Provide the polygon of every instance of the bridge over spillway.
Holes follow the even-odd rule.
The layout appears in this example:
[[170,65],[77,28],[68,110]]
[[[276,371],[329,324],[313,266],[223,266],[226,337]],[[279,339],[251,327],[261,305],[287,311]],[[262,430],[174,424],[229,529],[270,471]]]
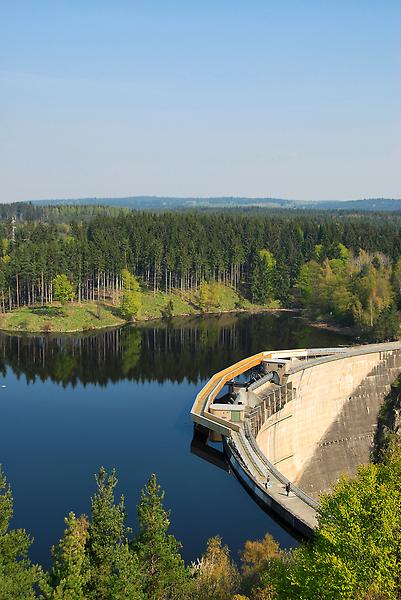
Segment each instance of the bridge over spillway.
[[[245,359],[214,375],[196,397],[190,414],[196,427],[208,432],[212,440],[221,440],[230,466],[245,486],[261,504],[273,512],[303,536],[310,538],[317,523],[316,514],[319,494],[330,489],[342,473],[355,474],[358,465],[369,461],[380,406],[401,370],[401,342],[349,347],[266,351]],[[292,487],[288,497],[286,492],[289,482]]]

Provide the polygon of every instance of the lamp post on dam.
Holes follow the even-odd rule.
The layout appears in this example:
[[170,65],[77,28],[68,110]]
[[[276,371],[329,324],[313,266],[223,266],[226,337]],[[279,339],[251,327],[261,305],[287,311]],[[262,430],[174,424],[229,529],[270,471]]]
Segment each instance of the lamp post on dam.
[[213,376],[196,397],[190,414],[196,428],[201,429],[209,439],[223,442],[224,452],[231,468],[244,485],[261,504],[274,513],[302,536],[310,538],[316,526],[320,493],[328,491],[342,473],[355,474],[358,464],[369,461],[380,405],[401,371],[401,342],[339,348],[299,349],[261,352],[226,368]]

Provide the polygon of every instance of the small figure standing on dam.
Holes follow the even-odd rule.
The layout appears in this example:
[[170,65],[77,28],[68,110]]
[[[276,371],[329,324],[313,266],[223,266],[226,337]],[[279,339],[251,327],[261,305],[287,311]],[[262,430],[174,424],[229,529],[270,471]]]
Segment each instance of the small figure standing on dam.
[[291,490],[291,483],[288,481],[285,486],[287,496],[288,498]]

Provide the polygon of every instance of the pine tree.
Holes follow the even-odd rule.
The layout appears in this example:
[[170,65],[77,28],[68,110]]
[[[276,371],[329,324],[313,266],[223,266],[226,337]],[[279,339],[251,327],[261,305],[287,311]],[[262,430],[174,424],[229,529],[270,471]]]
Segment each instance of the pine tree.
[[137,508],[139,525],[139,533],[134,541],[133,546],[140,563],[143,575],[145,597],[151,600],[185,598],[185,590],[188,583],[188,573],[179,552],[181,545],[173,535],[167,533],[170,523],[170,513],[164,509],[163,504],[164,494],[157,482],[156,477],[153,473],[151,478],[141,492],[140,502]]
[[274,283],[276,263],[274,256],[270,251],[263,249],[255,254],[251,278],[251,291],[253,301],[260,304],[265,304],[274,297]]
[[72,512],[65,520],[67,527],[62,538],[57,546],[53,548],[53,566],[52,571],[46,582],[42,582],[42,590],[47,600],[86,600],[86,586],[90,578],[89,561],[85,551],[85,548],[88,537],[88,519],[83,515],[78,518]]
[[138,600],[142,599],[141,588],[141,582],[136,555],[130,550],[128,542],[128,532],[125,525],[126,514],[123,497],[117,505],[114,496],[114,489],[117,484],[117,480],[114,469],[109,476],[105,469],[101,468],[96,478],[98,489],[91,502],[91,521],[89,527],[88,552],[90,563],[91,577],[88,587],[89,591],[87,597],[94,600],[116,600],[128,598],[134,598]]
[[13,500],[11,490],[7,483],[3,472],[0,465],[0,596],[1,600],[33,600],[36,596],[34,589],[42,575],[40,568],[31,564],[28,558],[28,551],[32,541],[24,529],[13,530],[9,530],[10,521],[13,515]]

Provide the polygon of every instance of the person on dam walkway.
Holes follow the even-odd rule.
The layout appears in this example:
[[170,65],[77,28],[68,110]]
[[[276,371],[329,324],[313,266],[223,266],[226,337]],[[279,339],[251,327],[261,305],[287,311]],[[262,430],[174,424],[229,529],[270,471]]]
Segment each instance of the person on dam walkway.
[[287,496],[288,497],[290,493],[291,489],[291,483],[288,481],[285,486],[285,488]]

